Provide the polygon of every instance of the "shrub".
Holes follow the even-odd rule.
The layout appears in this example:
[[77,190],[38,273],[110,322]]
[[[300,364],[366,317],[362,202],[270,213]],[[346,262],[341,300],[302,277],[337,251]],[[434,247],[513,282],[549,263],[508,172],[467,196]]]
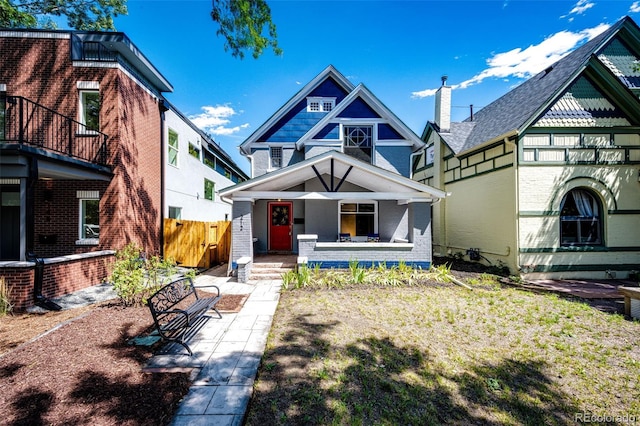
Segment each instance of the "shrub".
[[9,289],[4,277],[0,277],[0,316],[3,316],[7,314],[12,310],[13,306],[10,301],[9,294]]
[[171,259],[164,260],[157,255],[146,259],[141,248],[134,243],[130,243],[122,249],[116,252],[116,260],[113,271],[108,279],[113,286],[117,295],[126,306],[138,306],[144,304],[149,296],[159,288],[170,280],[176,272],[175,262]]
[[[299,288],[306,287],[311,282],[312,276],[311,277],[312,271],[307,265],[301,265],[294,271],[288,271],[282,275],[283,287],[286,291],[293,283],[293,288]],[[316,273],[320,269],[316,268]]]

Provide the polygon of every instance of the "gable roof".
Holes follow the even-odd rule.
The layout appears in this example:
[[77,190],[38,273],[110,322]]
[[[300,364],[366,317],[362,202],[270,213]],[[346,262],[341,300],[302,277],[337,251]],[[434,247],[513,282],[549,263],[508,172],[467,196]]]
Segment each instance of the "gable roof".
[[239,197],[243,199],[274,198],[275,193],[289,199],[342,199],[349,194],[355,194],[331,190],[324,192],[294,192],[286,190],[312,179],[318,179],[318,174],[333,176],[354,184],[371,192],[358,192],[372,199],[412,200],[419,199],[426,201],[439,199],[447,196],[445,192],[370,164],[363,162],[343,153],[332,150],[293,165],[249,180],[221,190],[219,194],[222,199],[229,201]]
[[251,153],[251,145],[258,141],[259,138],[290,111],[293,107],[308,96],[316,88],[329,78],[331,78],[348,93],[352,91],[355,86],[332,65],[330,65],[308,83],[295,95],[279,109],[264,123],[245,140],[239,147],[240,152],[247,155]]
[[[611,74],[611,70],[602,64],[595,55],[620,32],[624,31],[634,39],[640,39],[640,29],[629,17],[625,17],[605,31],[555,63],[477,112],[472,119],[468,118],[462,123],[476,123],[472,126],[452,125],[449,133],[439,133],[446,143],[451,142],[449,146],[457,155],[507,137],[514,136],[523,131],[545,112],[547,108],[560,97],[567,88],[588,68],[594,69],[597,75]],[[637,100],[626,86],[621,84],[627,93],[623,95],[627,104],[633,98]]]
[[414,151],[419,149],[424,146],[423,141],[394,114],[363,84],[359,84],[352,92],[340,102],[336,107],[317,123],[303,136],[296,143],[296,148],[299,149],[312,139],[331,122],[349,121],[353,121],[354,117],[348,113],[349,109],[359,101],[363,102],[365,107],[369,110],[371,114],[382,120],[387,121],[393,128],[397,132],[404,138],[412,143]]

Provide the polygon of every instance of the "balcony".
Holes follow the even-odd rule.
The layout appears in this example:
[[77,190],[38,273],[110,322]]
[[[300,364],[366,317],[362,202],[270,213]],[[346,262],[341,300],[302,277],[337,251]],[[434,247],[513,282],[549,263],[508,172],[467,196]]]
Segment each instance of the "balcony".
[[15,144],[22,146],[28,146],[36,149],[43,150],[99,166],[108,167],[107,135],[98,131],[89,129],[83,124],[23,97],[17,96],[6,96],[0,99],[0,146]]

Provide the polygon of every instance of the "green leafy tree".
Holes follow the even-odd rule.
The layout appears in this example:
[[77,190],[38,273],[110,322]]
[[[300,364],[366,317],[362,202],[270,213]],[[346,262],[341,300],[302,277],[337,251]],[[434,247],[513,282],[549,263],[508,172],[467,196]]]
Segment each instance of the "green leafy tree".
[[[13,28],[53,28],[57,27],[51,17],[66,17],[68,26],[73,29],[90,31],[115,30],[114,17],[127,14],[126,0],[0,0],[0,27]],[[225,38],[224,48],[235,57],[243,59],[246,52],[250,52],[254,58],[258,58],[267,48],[271,48],[279,56],[282,52],[277,43],[276,27],[271,18],[271,11],[265,0],[212,0],[211,18],[220,26],[216,34]]]
[[118,16],[127,14],[126,0],[0,0],[0,26],[12,28],[35,28],[40,27],[55,28],[55,24],[51,18],[65,16],[69,27],[79,30],[97,31],[104,30],[115,30],[113,18]]
[[225,38],[225,51],[230,51],[232,56],[243,59],[246,51],[251,51],[253,58],[258,58],[266,48],[272,48],[276,55],[282,55],[282,50],[278,47],[276,27],[271,18],[271,11],[265,0],[213,0],[211,15],[212,19],[220,25],[216,34]]

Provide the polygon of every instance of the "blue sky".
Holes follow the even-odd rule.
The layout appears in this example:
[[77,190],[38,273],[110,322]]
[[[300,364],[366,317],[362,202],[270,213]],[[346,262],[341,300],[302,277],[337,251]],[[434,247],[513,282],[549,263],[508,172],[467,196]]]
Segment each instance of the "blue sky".
[[116,18],[116,29],[126,33],[133,42],[174,86],[174,92],[166,94],[168,100],[211,135],[246,172],[250,164],[238,152],[237,146],[308,82],[331,63],[355,84],[362,83],[419,136],[434,113],[433,91],[439,87],[441,75],[446,75],[452,88],[453,121],[461,121],[469,115],[469,105],[473,104],[476,111],[596,35],[627,14],[640,23],[640,2],[625,0],[526,1],[522,0],[483,1],[434,0],[390,1],[356,0],[352,1],[274,0],[269,1],[283,55],[278,57],[268,50],[257,60],[248,55],[241,61],[223,50],[223,41],[215,35],[217,27],[209,16],[211,0],[128,0],[129,15]]

